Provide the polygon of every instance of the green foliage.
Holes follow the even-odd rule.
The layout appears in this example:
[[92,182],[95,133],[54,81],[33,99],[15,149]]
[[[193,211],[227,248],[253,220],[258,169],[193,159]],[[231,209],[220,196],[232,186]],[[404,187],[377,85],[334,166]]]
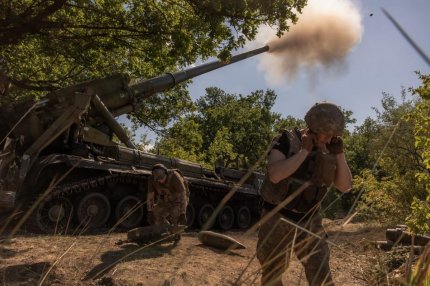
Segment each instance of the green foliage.
[[167,70],[171,70],[191,64],[198,59],[218,55],[225,58],[229,56],[231,51],[244,45],[246,39],[251,40],[255,38],[259,25],[265,24],[277,27],[279,35],[288,30],[287,23],[295,23],[306,1],[277,0],[268,2],[256,0],[223,1],[219,0],[202,1],[182,0],[173,1],[123,0],[93,1],[84,0],[74,1],[60,0],[40,1],[16,0],[18,1],[2,1],[0,5],[0,68],[0,73],[6,75],[15,88],[21,88],[31,90],[48,90],[79,81],[100,77],[118,72],[127,72],[136,77],[152,76]]
[[[191,152],[180,158],[189,160],[199,153],[199,162],[211,166],[221,157],[225,163],[241,158],[242,167],[247,167],[256,162],[267,147],[268,143],[274,134],[274,124],[280,122],[280,114],[271,112],[276,96],[273,91],[256,91],[246,96],[226,93],[218,88],[208,88],[205,95],[196,101],[196,111],[183,117],[168,130],[167,135],[162,137],[156,145],[163,154],[171,156],[175,153],[173,148],[184,148]],[[192,144],[193,140],[185,139],[198,134],[200,138],[199,144]],[[166,147],[170,141],[171,147]],[[173,132],[180,129],[182,132]]]
[[186,114],[193,110],[194,106],[187,90],[185,90],[183,86],[177,86],[171,90],[161,93],[159,93],[149,98],[145,99],[145,103],[136,111],[132,114],[128,116],[135,128],[145,126],[159,133],[161,129],[165,128],[171,121],[177,120]]
[[139,141],[135,142],[135,145],[138,150],[146,152],[150,150],[151,142],[151,140],[149,139],[147,134],[145,133],[146,134],[141,134]]
[[430,215],[430,134],[430,75],[426,75],[418,74],[422,81],[422,85],[415,89],[411,89],[412,93],[421,97],[422,99],[417,105],[416,109],[410,115],[407,119],[412,122],[414,122],[415,147],[422,162],[422,168],[416,171],[415,175],[418,182],[422,184],[426,190],[426,198],[419,197],[414,200],[411,206],[412,212],[407,221],[409,227],[416,233],[425,233],[429,231]]
[[345,147],[345,155],[348,160],[348,164],[352,172],[353,176],[360,174],[361,170],[366,169],[372,169],[376,161],[375,155],[375,150],[373,147],[373,143],[379,135],[379,131],[380,127],[378,126],[376,121],[370,118],[366,118],[362,125],[355,128],[351,135],[345,137],[344,141]]
[[417,72],[417,74],[422,83],[421,86],[418,87],[414,89],[411,89],[412,93],[416,95],[419,95],[422,99],[426,100],[430,100],[430,76],[428,73],[427,75]]
[[356,217],[363,219],[377,220],[382,223],[397,223],[402,222],[402,217],[404,217],[407,210],[403,204],[403,202],[398,199],[399,192],[397,182],[392,180],[391,178],[386,178],[378,179],[372,174],[371,170],[365,169],[360,176],[356,176],[353,181],[354,188],[353,192],[357,192],[364,191],[357,206],[356,211],[360,214]]
[[424,234],[429,232],[430,228],[429,224],[430,218],[430,214],[429,210],[430,208],[430,204],[428,200],[426,201],[420,200],[415,197],[411,205],[411,209],[412,213],[407,217],[406,223],[411,231],[414,233]]
[[155,148],[160,154],[184,159],[205,164],[201,151],[203,140],[200,130],[200,124],[192,117],[181,119],[168,130],[166,135],[161,138],[155,145]]
[[403,99],[400,104],[391,96],[384,94],[381,102],[382,106],[382,111],[375,109],[377,116],[376,120],[368,119],[345,140],[346,151],[354,178],[354,195],[364,191],[358,203],[357,208],[362,217],[393,223],[406,221],[410,229],[416,233],[424,233],[429,231],[430,211],[430,183],[430,101],[425,99],[428,95],[429,81],[428,76],[418,74],[424,83],[418,89],[411,89],[412,94],[417,94],[422,97],[406,100],[406,92],[402,93]]
[[[232,135],[230,131],[225,127],[223,127],[219,130],[218,130],[213,141],[209,146],[207,153],[207,160],[212,167],[218,159],[231,158],[237,158],[238,154],[234,151],[234,147],[231,141]],[[225,165],[225,160],[224,163]]]
[[302,119],[298,119],[289,115],[285,118],[280,118],[275,124],[274,130],[278,131],[285,130],[290,130],[296,127],[300,129],[305,128],[306,128],[306,124],[304,120]]
[[197,106],[204,139],[203,147],[206,151],[215,139],[218,131],[226,128],[230,134],[230,142],[234,145],[233,149],[234,153],[241,155],[242,158],[251,164],[257,161],[260,156],[264,151],[268,142],[273,135],[273,124],[281,116],[271,111],[277,95],[271,90],[264,92],[261,90],[255,91],[247,96],[228,94],[217,88],[207,88],[205,96],[197,100]]
[[414,129],[415,141],[415,147],[419,150],[419,154],[422,159],[423,163],[423,167],[419,173],[417,173],[417,177],[419,181],[427,185],[427,190],[430,195],[430,185],[427,183],[430,183],[430,98],[427,97],[430,92],[430,75],[425,76],[423,75],[419,75],[423,82],[422,86],[416,89],[412,90],[414,94],[417,94],[425,100],[420,101],[416,108],[414,112],[410,115],[409,120],[413,120],[415,123]]
[[[231,52],[244,45],[245,41],[254,39],[259,26],[263,24],[277,27],[279,35],[288,30],[290,24],[297,22],[297,16],[305,5],[306,1],[275,0],[270,2],[254,0],[223,1],[219,0],[201,1],[186,0],[164,1],[138,0],[106,0],[98,1],[80,0],[76,1],[62,0],[35,0],[0,1],[0,104],[8,104],[19,99],[38,98],[44,96],[48,91],[73,84],[118,73],[128,73],[133,78],[148,78],[167,72],[172,72],[190,65],[200,59],[205,60],[210,57],[217,56],[223,59],[229,58]],[[191,101],[185,85],[180,85],[173,90],[147,100],[140,110],[131,115],[131,120],[138,126],[144,125],[155,130],[166,127],[169,122],[180,117],[191,108]]]
[[335,219],[344,218],[347,212],[348,208],[344,206],[344,198],[345,194],[341,193],[333,187],[332,187],[328,190],[327,194],[324,199],[321,203],[321,211],[322,215],[326,218]]
[[422,148],[417,148],[414,137],[417,120],[413,115],[418,110],[421,103],[418,99],[406,100],[406,94],[403,90],[402,97],[402,102],[398,103],[392,96],[384,93],[381,102],[382,110],[374,109],[377,115],[376,121],[369,118],[360,126],[345,140],[346,148],[346,153],[352,172],[355,177],[354,192],[349,202],[355,201],[356,196],[363,190],[363,195],[358,204],[358,210],[363,213],[364,217],[386,221],[399,222],[403,223],[410,211],[412,202],[417,199],[423,200],[428,196],[423,184],[417,180],[416,174],[425,169],[423,159],[421,155]]
[[[381,156],[377,167],[382,176],[389,174],[391,176],[400,176],[409,181],[411,188],[416,186],[414,172],[422,167],[422,163],[415,147],[414,138],[414,122],[406,121],[405,117],[415,109],[417,102],[413,100],[406,101],[404,91],[403,92],[403,101],[399,103],[391,96],[384,94],[381,102],[383,109],[382,111],[375,109],[377,115],[378,135],[372,142],[373,148],[379,152],[378,157]],[[381,155],[382,149],[385,152]]]

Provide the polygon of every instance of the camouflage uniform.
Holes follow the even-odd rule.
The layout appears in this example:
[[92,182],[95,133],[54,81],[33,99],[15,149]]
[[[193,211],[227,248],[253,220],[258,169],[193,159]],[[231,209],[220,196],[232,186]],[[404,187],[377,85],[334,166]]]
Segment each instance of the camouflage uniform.
[[[264,201],[263,206],[262,217],[279,204],[285,202],[285,206],[276,213],[260,226],[257,247],[257,256],[262,268],[262,285],[282,285],[282,275],[288,266],[293,251],[304,267],[307,280],[311,286],[318,285],[333,285],[329,264],[329,247],[325,240],[327,236],[322,225],[322,219],[319,213],[320,203],[327,191],[327,187],[333,184],[336,170],[336,158],[335,154],[317,149],[313,149],[305,160],[293,174],[277,183],[273,183],[266,177],[261,190],[261,194]],[[308,126],[312,131],[320,133],[330,132],[335,135],[340,136],[344,127],[344,120],[342,112],[335,105],[327,103],[313,105],[304,118]],[[285,131],[272,142],[272,147],[284,154],[286,159],[300,151],[302,143],[300,130]],[[293,199],[287,199],[306,182],[310,184]],[[286,219],[319,236],[318,238],[285,221]]]
[[[324,196],[327,190],[324,186],[318,187],[313,185],[303,190],[300,194],[277,213],[273,215],[270,219],[260,226],[257,247],[257,256],[262,267],[262,285],[282,285],[282,275],[288,266],[289,260],[292,249],[300,260],[304,268],[309,285],[332,285],[332,281],[329,264],[329,249],[326,240],[326,234],[322,225],[322,219],[319,213],[319,203]],[[286,191],[283,198],[276,197],[279,193],[272,191],[272,198],[266,197],[262,191],[263,199],[264,197],[262,216],[274,209],[279,202],[287,198],[291,193]],[[324,239],[319,239],[309,234],[280,219],[282,218],[286,219],[322,237]],[[278,192],[287,186],[298,186],[297,182],[286,184],[285,180],[278,184]],[[321,177],[313,174],[308,174],[306,178],[310,180]],[[266,181],[262,187],[270,189]],[[308,160],[312,161],[312,154]],[[312,166],[313,169],[317,166]]]
[[[288,266],[290,260],[292,249],[300,260],[305,270],[306,277],[310,285],[332,285],[332,280],[329,265],[329,249],[325,240],[321,240],[299,229],[297,229],[292,225],[279,219],[286,216],[277,213],[265,223],[261,225],[258,236],[257,251],[257,257],[262,267],[262,285],[270,285],[277,286],[283,285],[282,280],[282,275]],[[316,214],[309,219],[296,223],[321,237],[325,237],[326,235],[321,222],[321,216]],[[263,211],[263,215],[267,212],[268,211]]]
[[156,225],[170,223],[174,225],[178,225],[178,220],[181,214],[186,214],[186,210],[188,202],[187,187],[182,175],[177,170],[167,170],[167,181],[163,184],[156,181],[151,177],[148,184],[148,193],[154,193],[154,197],[156,200],[153,210]]

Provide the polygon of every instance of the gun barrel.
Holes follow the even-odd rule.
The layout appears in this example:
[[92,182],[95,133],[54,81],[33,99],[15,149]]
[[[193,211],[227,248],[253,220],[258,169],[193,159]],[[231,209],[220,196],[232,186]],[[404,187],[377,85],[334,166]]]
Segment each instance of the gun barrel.
[[239,54],[234,56],[227,62],[220,61],[216,61],[208,63],[195,67],[173,73],[169,73],[149,79],[131,86],[130,87],[134,95],[140,98],[145,98],[149,97],[158,92],[160,92],[171,88],[177,84],[206,73],[225,66],[248,58],[267,51],[269,50],[269,46],[265,46],[260,48]]

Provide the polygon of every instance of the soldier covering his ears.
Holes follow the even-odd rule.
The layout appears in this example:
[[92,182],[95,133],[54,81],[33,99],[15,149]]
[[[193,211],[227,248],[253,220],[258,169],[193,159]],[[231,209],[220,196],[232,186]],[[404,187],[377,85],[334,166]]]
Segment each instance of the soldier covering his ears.
[[[333,186],[343,193],[350,190],[352,186],[352,176],[343,152],[343,142],[341,137],[345,124],[344,114],[336,105],[325,102],[316,103],[307,113],[305,119],[308,128],[301,130],[296,129],[283,132],[272,141],[272,149],[269,154],[265,180],[262,187],[263,207],[262,216],[268,215],[274,208],[281,203],[285,206],[268,218],[260,227],[257,248],[257,256],[262,268],[262,285],[282,285],[282,275],[288,266],[290,254],[292,250],[304,266],[306,277],[310,285],[333,285],[329,263],[329,248],[325,240],[326,235],[322,225],[322,219],[319,213],[320,203],[327,191],[328,187]],[[321,239],[295,227],[294,223],[318,235]]]

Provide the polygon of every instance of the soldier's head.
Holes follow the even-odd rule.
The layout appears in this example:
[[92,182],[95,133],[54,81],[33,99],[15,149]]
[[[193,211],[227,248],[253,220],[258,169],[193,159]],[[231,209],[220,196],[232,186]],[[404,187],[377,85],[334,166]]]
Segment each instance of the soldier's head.
[[165,183],[165,182],[167,178],[167,168],[162,164],[157,164],[153,166],[152,171],[152,177],[154,181],[161,183]]
[[317,142],[325,144],[329,143],[333,137],[337,136],[341,136],[345,127],[345,119],[343,113],[340,108],[335,105],[331,103],[325,102],[319,102],[312,106],[309,110],[305,116],[305,121],[308,127],[312,133],[316,134],[316,138]]

